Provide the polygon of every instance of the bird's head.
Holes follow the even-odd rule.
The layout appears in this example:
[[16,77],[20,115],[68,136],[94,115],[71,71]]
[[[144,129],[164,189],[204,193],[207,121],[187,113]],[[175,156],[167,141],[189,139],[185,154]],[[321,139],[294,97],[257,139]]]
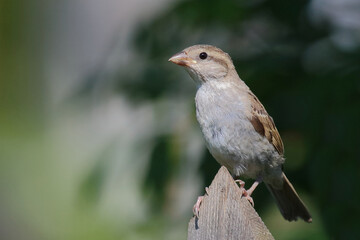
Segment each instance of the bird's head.
[[189,47],[171,57],[169,60],[170,61],[176,64],[184,67],[189,73],[192,78],[199,84],[214,80],[221,80],[234,70],[234,66],[232,61],[229,55],[220,49],[210,45],[196,45]]

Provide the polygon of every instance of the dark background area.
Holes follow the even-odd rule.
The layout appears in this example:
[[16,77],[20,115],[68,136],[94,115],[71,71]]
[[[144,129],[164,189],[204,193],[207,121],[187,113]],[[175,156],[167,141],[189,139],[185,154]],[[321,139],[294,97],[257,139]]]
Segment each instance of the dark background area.
[[[167,62],[168,58],[188,46],[201,43],[215,45],[230,54],[240,76],[258,97],[274,120],[285,144],[285,171],[313,214],[313,223],[309,225],[301,222],[287,223],[281,218],[267,189],[263,185],[254,192],[255,208],[276,239],[359,239],[360,191],[358,185],[360,174],[360,38],[360,6],[356,1],[221,1],[209,0],[205,1],[173,1],[156,14],[133,27],[127,45],[134,57],[125,58],[125,64],[108,60],[120,54],[116,37],[103,58],[88,71],[84,71],[77,84],[56,108],[46,103],[49,95],[47,77],[43,70],[50,66],[41,56],[49,50],[45,43],[47,33],[51,28],[41,20],[49,13],[36,9],[42,4],[39,0],[30,8],[30,3],[20,6],[10,1],[1,1],[0,25],[1,131],[1,187],[3,193],[0,197],[0,222],[5,222],[5,230],[0,229],[1,239],[19,238],[70,239],[80,237],[100,239],[185,239],[187,220],[191,217],[191,204],[211,182],[219,167],[200,139],[195,160],[185,156],[188,148],[192,149],[192,133],[198,140],[200,131],[196,122],[194,105],[195,85],[183,70]],[[130,112],[150,105],[153,112],[151,123],[137,114],[131,121],[120,122],[126,112],[119,112],[119,123],[131,133],[143,127],[154,129],[151,133],[138,132],[135,145],[128,144],[131,134],[119,131],[100,145],[95,139],[102,136],[102,132],[85,129],[85,138],[95,142],[91,150],[76,145],[87,145],[86,141],[78,143],[77,130],[64,138],[53,137],[65,129],[57,124],[73,125],[70,119],[80,119],[79,126],[87,125],[88,118],[104,114],[93,109],[115,96],[121,96]],[[136,199],[144,205],[137,209],[135,220],[126,221],[126,213],[110,207],[118,204],[126,207],[129,199],[106,205],[104,196],[110,185],[119,191],[125,186],[140,189]],[[120,180],[119,173],[110,173],[117,168],[126,168],[133,163],[139,168],[127,170],[137,181],[135,186]],[[191,169],[191,181],[196,181],[197,187],[186,197],[176,186],[190,177],[186,169]],[[73,171],[74,162],[64,163],[63,159],[74,154],[85,159],[80,172]],[[143,161],[124,156],[116,150],[121,144],[126,150],[132,146]],[[73,187],[67,204],[62,204],[63,193],[57,189],[64,182]],[[47,216],[33,221],[33,217],[44,205],[53,211],[39,212]],[[175,199],[181,199],[187,197],[186,206],[176,211]],[[21,18],[21,10],[26,13],[26,5],[32,10],[27,21]],[[76,216],[63,213],[75,208]],[[84,148],[89,154],[79,154]],[[109,175],[116,179],[110,184]]]

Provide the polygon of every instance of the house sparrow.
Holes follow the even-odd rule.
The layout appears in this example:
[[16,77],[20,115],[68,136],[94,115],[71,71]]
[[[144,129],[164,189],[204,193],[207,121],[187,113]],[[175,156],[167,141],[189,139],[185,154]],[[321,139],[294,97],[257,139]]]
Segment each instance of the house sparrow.
[[[274,197],[282,215],[286,220],[291,221],[295,220],[299,217],[307,222],[313,222],[310,213],[283,172],[284,156],[284,147],[280,136],[271,117],[258,99],[244,82],[239,77],[229,55],[220,49],[210,45],[196,45],[185,49],[171,57],[169,61],[184,67],[196,83],[198,88],[195,99],[196,105],[196,115],[208,148],[213,157],[230,171],[234,178],[243,177],[251,178],[256,180],[250,189],[243,191],[243,195],[252,202],[251,194],[260,182],[264,182]],[[244,187],[244,182],[240,180],[240,186]],[[198,199],[198,207],[202,198]]]

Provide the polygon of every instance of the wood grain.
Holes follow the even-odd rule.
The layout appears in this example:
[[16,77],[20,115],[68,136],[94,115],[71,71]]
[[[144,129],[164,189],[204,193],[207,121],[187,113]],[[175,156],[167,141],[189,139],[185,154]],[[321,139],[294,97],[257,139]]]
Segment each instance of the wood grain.
[[204,198],[200,207],[199,218],[193,217],[190,221],[188,227],[188,240],[215,240],[250,239],[274,239],[273,237],[259,216],[249,202],[245,198],[241,198],[241,193],[240,189],[231,176],[225,167],[221,167],[209,188]]

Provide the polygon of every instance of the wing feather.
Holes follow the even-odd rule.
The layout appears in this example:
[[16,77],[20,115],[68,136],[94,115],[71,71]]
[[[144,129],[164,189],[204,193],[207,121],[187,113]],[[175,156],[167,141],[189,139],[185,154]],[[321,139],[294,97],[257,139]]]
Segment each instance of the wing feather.
[[251,92],[249,92],[250,97],[251,109],[251,114],[249,118],[249,119],[253,126],[256,131],[257,132],[261,135],[265,137],[274,147],[280,155],[284,155],[284,148],[282,140],[278,131],[271,116],[267,113],[264,107],[260,102],[256,96]]

